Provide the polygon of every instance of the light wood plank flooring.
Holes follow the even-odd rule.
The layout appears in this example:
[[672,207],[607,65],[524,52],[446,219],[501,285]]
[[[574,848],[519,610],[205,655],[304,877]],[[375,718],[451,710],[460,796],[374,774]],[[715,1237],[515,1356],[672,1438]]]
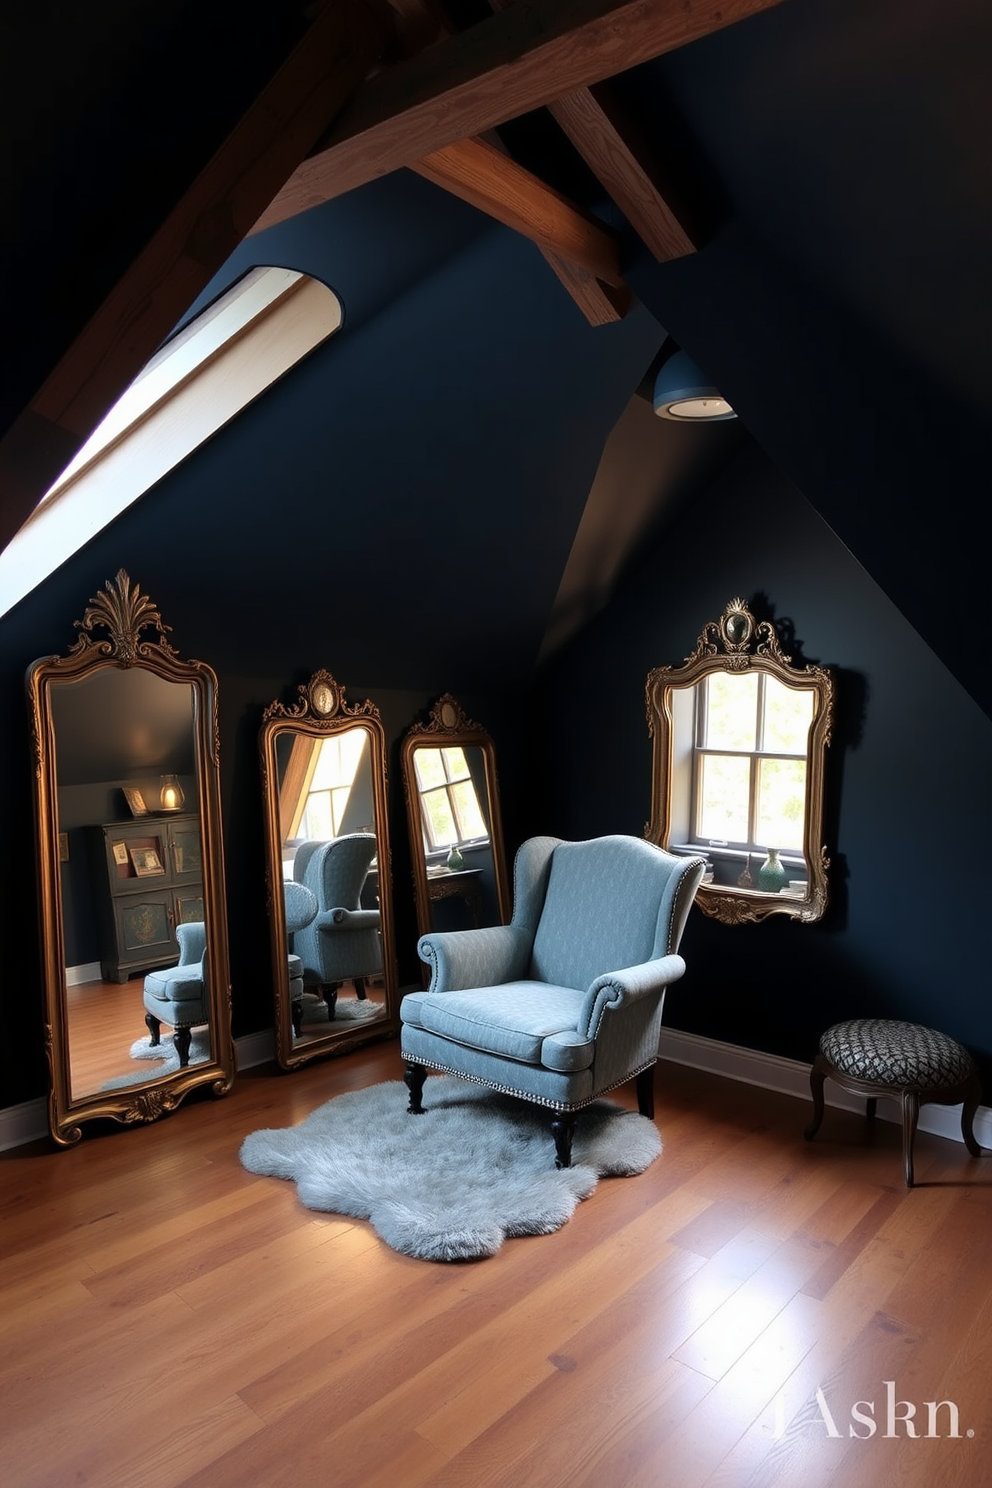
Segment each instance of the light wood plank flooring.
[[804,1143],[805,1103],[664,1063],[657,1067],[657,1118],[666,1150],[644,1176],[605,1181],[556,1235],[508,1241],[493,1260],[449,1266],[412,1261],[385,1248],[367,1224],[302,1209],[292,1184],[247,1174],[237,1161],[241,1138],[259,1126],[290,1126],[334,1093],[401,1076],[397,1045],[390,1041],[286,1075],[249,1070],[221,1102],[199,1096],[154,1126],[91,1132],[69,1152],[38,1143],[0,1155],[0,1331],[0,1486],[11,1488],[473,1488],[822,1488],[987,1488],[992,1468],[992,1159],[971,1160],[962,1145],[920,1134],[915,1191],[902,1187],[899,1127],[880,1121],[870,1146],[860,1118],[830,1109],[817,1142]]

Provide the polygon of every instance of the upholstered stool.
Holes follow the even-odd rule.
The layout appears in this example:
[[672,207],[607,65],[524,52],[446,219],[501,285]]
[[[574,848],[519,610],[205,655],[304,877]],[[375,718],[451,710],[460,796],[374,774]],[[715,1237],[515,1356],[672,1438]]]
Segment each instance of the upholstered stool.
[[962,1104],[962,1135],[970,1154],[980,1157],[982,1150],[974,1137],[973,1122],[982,1091],[975,1064],[967,1050],[951,1037],[920,1025],[897,1020],[855,1019],[833,1025],[822,1035],[810,1078],[814,1112],[804,1137],[811,1141],[820,1126],[824,1111],[823,1083],[828,1076],[846,1092],[867,1097],[867,1119],[874,1119],[878,1096],[892,1096],[901,1099],[903,1120],[903,1153],[906,1186],[913,1187],[913,1146],[921,1103]]

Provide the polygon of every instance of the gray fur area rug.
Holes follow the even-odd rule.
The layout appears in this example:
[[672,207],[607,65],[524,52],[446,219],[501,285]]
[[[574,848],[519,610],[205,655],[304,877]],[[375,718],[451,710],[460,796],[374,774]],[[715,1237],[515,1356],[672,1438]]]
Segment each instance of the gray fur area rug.
[[[155,1069],[140,1069],[134,1073],[116,1076],[100,1085],[101,1090],[111,1090],[132,1085],[136,1085],[180,1070],[179,1055],[175,1048],[172,1035],[162,1034],[160,1045],[152,1046],[149,1036],[138,1040],[130,1047],[130,1058],[141,1061],[156,1061]],[[191,1066],[207,1061],[211,1056],[209,1033],[206,1027],[193,1031],[188,1062]]]
[[632,1176],[643,1172],[663,1150],[654,1122],[603,1099],[578,1112],[571,1168],[557,1170],[549,1111],[452,1076],[433,1076],[425,1082],[423,1115],[408,1114],[408,1091],[401,1080],[342,1094],[313,1111],[298,1127],[262,1130],[245,1137],[239,1159],[249,1172],[295,1180],[300,1202],[310,1209],[370,1220],[383,1242],[404,1255],[431,1261],[457,1261],[492,1257],[508,1237],[554,1233],[571,1217],[579,1201],[589,1197],[601,1176]]

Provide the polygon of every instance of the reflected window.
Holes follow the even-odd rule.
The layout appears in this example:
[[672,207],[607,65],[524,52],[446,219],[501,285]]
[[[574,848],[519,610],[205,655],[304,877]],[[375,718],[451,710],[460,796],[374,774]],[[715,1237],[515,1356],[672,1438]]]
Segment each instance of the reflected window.
[[369,735],[363,728],[353,728],[324,739],[303,735],[294,736],[280,791],[280,814],[287,850],[284,854],[284,875],[292,877],[292,845],[300,840],[323,841],[342,835],[347,829],[346,818],[356,782],[367,761]]
[[775,848],[802,852],[808,740],[813,717],[814,694],[808,689],[793,690],[766,673],[713,673],[696,685],[692,801],[693,841],[702,844],[726,844],[752,850]]
[[425,844],[429,851],[488,841],[488,832],[464,750],[458,746],[416,750],[414,756],[417,785]]

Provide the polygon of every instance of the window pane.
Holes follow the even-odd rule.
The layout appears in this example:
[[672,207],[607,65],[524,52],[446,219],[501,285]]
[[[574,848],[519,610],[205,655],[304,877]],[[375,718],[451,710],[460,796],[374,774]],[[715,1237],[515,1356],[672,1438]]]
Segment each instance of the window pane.
[[707,678],[705,737],[702,742],[705,747],[714,749],[754,751],[757,746],[757,693],[758,679],[756,674],[742,676],[719,673]]
[[304,826],[303,835],[306,840],[328,840],[334,836],[331,808],[330,791],[311,792],[308,797],[304,814]]
[[757,840],[761,845],[782,848],[802,849],[803,835],[806,769],[805,760],[764,759],[759,762]]
[[448,775],[448,779],[452,781],[464,779],[469,774],[463,749],[459,747],[449,747],[442,750],[445,765]]
[[436,848],[454,843],[458,835],[446,790],[442,788],[421,796],[429,847]]
[[461,841],[487,836],[487,829],[481,813],[473,784],[470,780],[465,780],[451,786],[451,795],[455,814],[458,824]]
[[700,759],[700,779],[698,835],[704,839],[744,842],[748,840],[748,816],[750,781],[750,758],[719,755],[702,755]]
[[420,748],[414,751],[414,762],[417,776],[418,786],[421,791],[443,785],[446,780],[441,750],[436,748]]
[[764,751],[800,754],[806,754],[809,730],[813,715],[814,694],[812,689],[793,690],[769,676],[765,684]]

